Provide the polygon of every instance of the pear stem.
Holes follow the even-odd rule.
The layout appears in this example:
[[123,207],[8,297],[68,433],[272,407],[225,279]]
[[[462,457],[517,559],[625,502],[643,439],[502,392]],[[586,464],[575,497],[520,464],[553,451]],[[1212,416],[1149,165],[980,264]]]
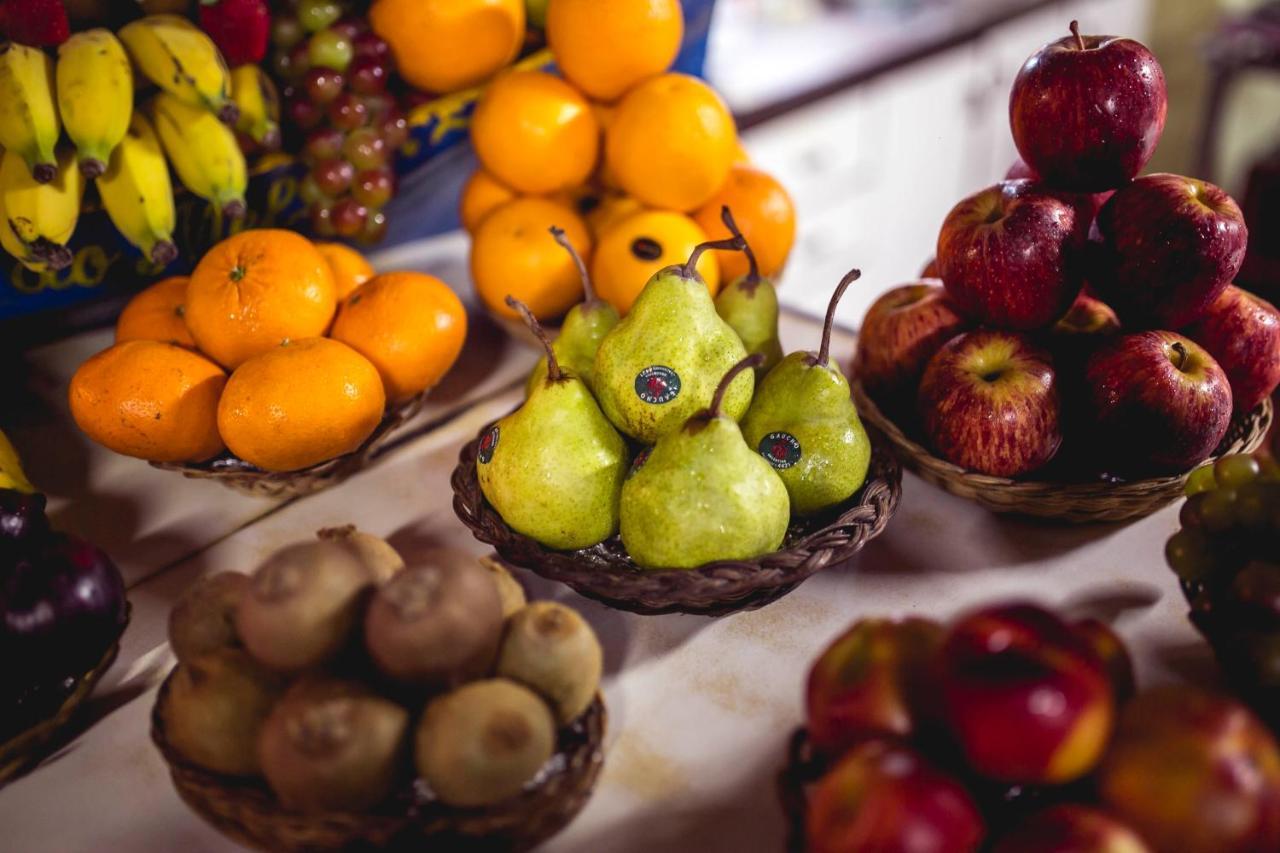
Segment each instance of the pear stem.
[[849,286],[861,276],[860,270],[852,268],[841,280],[833,294],[829,304],[824,324],[820,347],[816,357],[810,359],[810,364],[814,366],[827,364],[829,359],[829,350],[836,309],[840,300]]
[[507,305],[521,314],[524,322],[541,343],[545,349],[547,361],[547,381],[552,382],[559,382],[563,377],[553,347],[533,312],[526,304],[512,296],[508,295],[505,300]]
[[548,230],[559,245],[563,247],[571,256],[579,272],[584,292],[584,303],[592,304],[598,301],[593,289],[587,268],[581,257],[567,237],[563,229],[553,225]]
[[712,249],[742,251],[745,247],[745,240],[739,236],[729,239],[705,242],[695,246],[689,258],[680,270],[684,278],[691,279],[697,277],[696,265],[705,251]]
[[716,389],[707,413],[709,418],[720,417],[723,400],[728,388],[737,376],[746,370],[761,366],[764,362],[764,356],[760,353],[755,353],[743,359],[730,368],[721,380]]
[[728,205],[723,205],[721,212],[721,218],[733,237],[742,239],[743,246],[742,250],[746,256],[749,264],[749,270],[746,280],[751,283],[757,283],[760,279],[757,259],[754,252],[737,225]]
[[1069,28],[1076,41],[1077,49],[1082,50],[1080,51],[1086,50],[1086,45],[1080,32],[1079,29],[1078,21],[1074,20],[1070,23]]

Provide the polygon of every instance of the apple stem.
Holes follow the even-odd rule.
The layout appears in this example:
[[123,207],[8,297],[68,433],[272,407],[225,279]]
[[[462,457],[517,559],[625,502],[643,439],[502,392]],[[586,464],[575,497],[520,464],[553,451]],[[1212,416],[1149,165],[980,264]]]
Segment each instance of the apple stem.
[[691,279],[697,277],[696,265],[703,253],[709,249],[743,251],[745,247],[745,240],[740,236],[729,239],[705,242],[695,246],[689,258],[681,268],[681,273],[684,278]]
[[523,302],[508,294],[505,300],[507,305],[521,314],[524,322],[543,346],[546,353],[547,363],[547,382],[559,382],[563,377],[552,345],[531,309]]
[[584,292],[584,303],[591,305],[598,301],[593,289],[588,271],[581,257],[567,237],[563,229],[553,225],[548,229],[558,244],[564,248],[571,256],[579,272]]
[[843,277],[835,290],[829,303],[824,324],[820,347],[816,356],[809,359],[810,366],[824,365],[828,364],[830,341],[837,307],[840,300],[849,286],[861,276],[860,270],[852,269]]
[[1179,359],[1175,362],[1175,367],[1181,372],[1185,367],[1189,354],[1184,344],[1178,341],[1172,343],[1171,347],[1177,355]]
[[1086,49],[1086,45],[1081,34],[1080,34],[1078,21],[1074,20],[1070,23],[1069,28],[1076,41],[1077,48],[1082,51]]
[[722,220],[734,238],[741,238],[743,242],[743,249],[749,264],[749,271],[744,281],[749,285],[751,290],[759,283],[760,277],[757,259],[750,245],[736,223],[728,205],[723,205],[721,212]]

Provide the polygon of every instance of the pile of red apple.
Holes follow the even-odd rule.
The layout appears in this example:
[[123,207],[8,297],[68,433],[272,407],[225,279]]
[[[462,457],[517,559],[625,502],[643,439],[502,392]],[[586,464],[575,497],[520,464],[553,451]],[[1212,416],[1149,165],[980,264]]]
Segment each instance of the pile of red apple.
[[857,622],[821,655],[810,671],[807,692],[808,734],[812,752],[804,827],[805,847],[811,853],[967,853],[985,849],[999,853],[1238,853],[1280,850],[1280,748],[1269,731],[1241,703],[1191,686],[1166,686],[1134,694],[1132,667],[1122,641],[1096,619],[1070,623],[1037,606],[1019,603],[984,608],[945,628],[932,621],[868,619]]
[[1220,188],[1201,180],[1169,174],[1138,175],[1153,153],[1166,121],[1167,95],[1162,69],[1148,48],[1129,38],[1080,35],[1074,21],[1071,36],[1044,46],[1025,62],[1013,84],[1009,108],[1013,137],[1021,157],[1004,180],[957,203],[941,226],[936,259],[920,282],[891,289],[872,306],[864,320],[853,369],[868,394],[895,417],[914,422],[934,452],[963,468],[996,476],[1021,477],[1043,469],[1058,456],[1060,473],[1140,477],[1187,472],[1212,455],[1228,431],[1233,415],[1255,409],[1280,384],[1280,315],[1273,306],[1231,284],[1245,256],[1247,231],[1239,206]]

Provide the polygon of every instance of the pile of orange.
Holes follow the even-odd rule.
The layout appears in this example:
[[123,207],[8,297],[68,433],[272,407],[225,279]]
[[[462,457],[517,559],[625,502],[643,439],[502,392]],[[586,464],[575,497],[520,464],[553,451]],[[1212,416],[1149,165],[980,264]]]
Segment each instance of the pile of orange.
[[[463,187],[459,217],[472,236],[471,273],[480,297],[496,315],[515,317],[504,301],[509,294],[528,304],[540,319],[556,318],[582,299],[580,279],[571,259],[548,233],[551,226],[559,226],[588,263],[599,294],[624,314],[654,271],[687,258],[696,243],[730,236],[719,215],[727,204],[759,260],[761,274],[775,276],[784,266],[795,237],[795,212],[790,198],[778,181],[750,164],[740,144],[733,118],[718,94],[702,80],[670,71],[684,35],[680,0],[549,0],[545,32],[561,76],[537,70],[510,70],[495,78],[481,96],[471,122],[471,139],[481,166]],[[741,252],[707,254],[697,268],[713,291],[747,272]]]
[[70,411],[83,432],[112,451],[157,462],[198,463],[228,453],[265,471],[296,471],[357,450],[383,419],[388,407],[404,403],[435,385],[454,364],[466,339],[466,311],[452,289],[434,277],[413,271],[376,274],[362,255],[340,244],[315,244],[291,231],[263,229],[242,232],[211,248],[188,277],[167,278],[135,296],[119,316],[115,344],[85,361],[70,380]]

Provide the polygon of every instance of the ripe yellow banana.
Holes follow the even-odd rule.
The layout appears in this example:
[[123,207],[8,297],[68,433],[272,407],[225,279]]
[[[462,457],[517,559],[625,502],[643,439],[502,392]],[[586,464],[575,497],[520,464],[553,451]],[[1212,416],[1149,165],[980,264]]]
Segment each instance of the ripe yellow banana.
[[0,243],[29,269],[39,272],[49,269],[57,270],[68,266],[74,258],[67,247],[78,221],[84,185],[83,178],[77,167],[74,150],[67,145],[57,149],[55,177],[47,183],[39,183],[33,177],[20,156],[7,150],[0,160],[0,201],[9,235],[0,235]]
[[147,118],[140,113],[135,113],[124,138],[112,153],[107,170],[95,180],[100,197],[111,221],[128,241],[139,248],[158,266],[166,266],[177,257],[178,250],[171,237],[175,226],[175,206],[168,166],[159,138]]
[[37,181],[46,182],[53,179],[56,169],[55,147],[60,133],[60,126],[55,98],[55,78],[53,60],[41,50],[4,40],[0,45],[0,146],[19,155]]
[[148,113],[168,158],[182,183],[193,193],[217,205],[228,218],[238,218],[246,212],[244,196],[247,185],[247,172],[245,160],[232,131],[212,114],[201,107],[189,105],[170,93],[161,91],[148,103]]
[[0,430],[0,488],[11,489],[27,493],[34,493],[35,489],[26,476],[23,470],[18,453],[4,432]]
[[105,170],[112,152],[128,131],[132,110],[134,87],[130,62],[121,43],[110,31],[101,28],[74,34],[59,47],[56,69],[57,100],[62,122],[77,151],[81,171],[88,178],[95,178]]
[[245,64],[231,70],[232,97],[239,111],[236,129],[268,150],[277,150],[281,145],[279,97],[275,85],[262,67],[256,64]]
[[139,70],[162,90],[192,106],[203,106],[228,124],[235,125],[237,109],[230,99],[230,75],[222,56],[209,36],[184,17],[172,14],[147,15],[126,25],[117,33]]

